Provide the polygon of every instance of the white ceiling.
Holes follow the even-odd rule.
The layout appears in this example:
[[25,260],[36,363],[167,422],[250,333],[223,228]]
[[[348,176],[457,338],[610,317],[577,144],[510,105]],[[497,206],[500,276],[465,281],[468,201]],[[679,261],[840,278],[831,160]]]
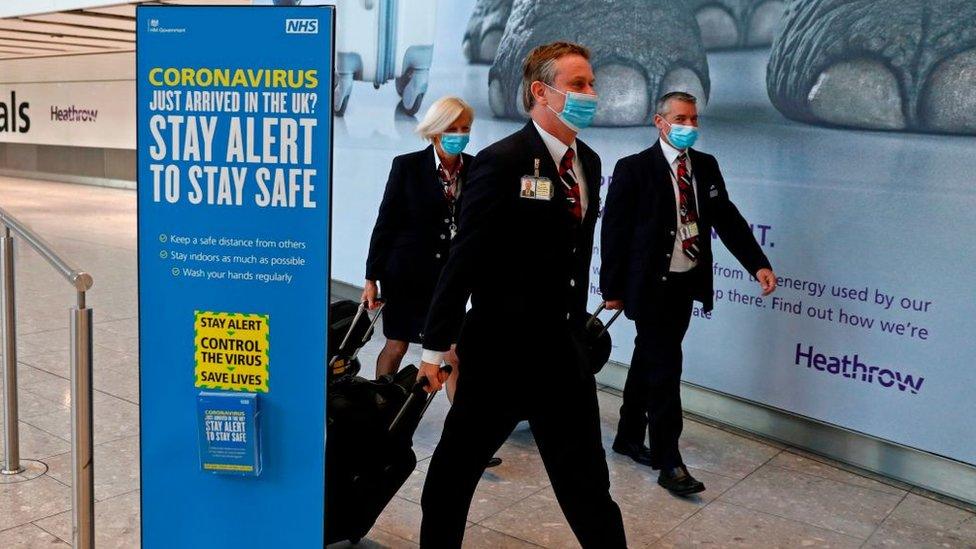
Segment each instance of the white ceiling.
[[137,4],[156,5],[250,5],[250,0],[143,0],[96,7],[92,7],[55,12],[0,18],[0,60],[5,59],[128,51],[133,51],[135,47],[135,8]]

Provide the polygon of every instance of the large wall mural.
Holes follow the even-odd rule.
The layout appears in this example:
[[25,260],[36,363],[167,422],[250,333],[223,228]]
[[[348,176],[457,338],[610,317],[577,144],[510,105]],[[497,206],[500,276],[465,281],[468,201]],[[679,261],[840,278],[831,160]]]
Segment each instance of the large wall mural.
[[783,30],[772,49],[767,79],[770,98],[777,109],[790,118],[806,122],[870,129],[976,134],[976,2],[969,0],[795,0],[789,5]]
[[557,40],[568,40],[583,43],[590,48],[601,102],[594,124],[600,126],[624,126],[645,124],[653,112],[655,99],[663,93],[676,90],[687,91],[707,102],[710,84],[706,57],[697,23],[691,12],[672,1],[622,0],[596,2],[589,0],[515,0],[496,57],[489,73],[489,102],[494,115],[507,118],[525,117],[521,104],[521,64],[528,52],[538,45]]

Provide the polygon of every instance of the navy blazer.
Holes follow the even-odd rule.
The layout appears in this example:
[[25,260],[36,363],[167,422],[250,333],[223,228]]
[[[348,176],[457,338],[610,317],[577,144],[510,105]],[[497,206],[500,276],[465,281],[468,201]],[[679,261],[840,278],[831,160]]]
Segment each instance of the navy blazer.
[[[481,151],[472,163],[461,209],[459,230],[435,291],[424,332],[424,348],[444,352],[457,339],[460,350],[469,333],[503,335],[509,342],[525,340],[537,346],[546,333],[570,326],[567,317],[585,318],[589,271],[595,225],[600,209],[600,160],[597,154],[582,141],[576,140],[588,194],[588,207],[582,222],[577,222],[568,209],[565,187],[561,184],[556,164],[531,120],[522,129]],[[553,196],[549,201],[520,197],[521,177],[533,174],[536,158],[540,165],[540,175],[552,181]],[[470,295],[473,306],[465,318],[465,305]],[[464,333],[456,339],[462,319],[465,323]]]
[[[425,149],[394,158],[385,191],[371,238],[366,269],[366,280],[380,280],[395,279],[400,287],[433,287],[439,272],[446,260],[450,245],[450,211],[435,165],[435,151],[432,144]],[[461,185],[462,191],[459,200],[463,200],[466,176],[473,157],[462,153]]]
[[[669,273],[677,226],[676,202],[670,170],[659,140],[653,146],[636,154],[620,159],[616,165],[608,191],[601,233],[601,257],[600,286],[604,300],[624,300],[626,316],[633,319],[653,312],[655,296]],[[730,199],[716,159],[710,155],[689,148],[688,153],[696,184],[700,251],[693,289],[693,297],[702,303],[707,312],[713,307],[712,228],[740,263],[753,275],[762,268],[770,268],[770,263],[753,235],[752,230]]]

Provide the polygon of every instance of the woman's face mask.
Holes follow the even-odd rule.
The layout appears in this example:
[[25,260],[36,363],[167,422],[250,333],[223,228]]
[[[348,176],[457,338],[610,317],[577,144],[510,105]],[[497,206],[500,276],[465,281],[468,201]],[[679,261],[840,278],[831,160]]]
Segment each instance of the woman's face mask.
[[576,133],[590,126],[595,116],[598,104],[598,97],[594,95],[570,91],[564,92],[553,87],[547,84],[543,83],[548,88],[566,97],[563,108],[561,112],[557,112],[549,106],[547,106],[560,120]]
[[469,143],[470,137],[470,133],[445,133],[440,135],[440,145],[444,152],[452,156],[455,156],[461,153]]

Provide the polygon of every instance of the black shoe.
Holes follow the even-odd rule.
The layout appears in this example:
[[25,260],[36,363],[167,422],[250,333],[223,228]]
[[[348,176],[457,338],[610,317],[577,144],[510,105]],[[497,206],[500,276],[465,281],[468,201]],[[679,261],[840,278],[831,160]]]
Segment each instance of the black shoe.
[[650,448],[643,444],[626,443],[615,441],[612,447],[613,451],[629,457],[637,463],[651,467],[653,467],[653,461]]
[[691,476],[686,467],[682,465],[678,467],[662,469],[658,479],[658,484],[674,494],[681,496],[686,496],[701,492],[705,490],[704,484]]
[[497,457],[492,457],[488,462],[486,466],[488,468],[496,467],[497,466],[502,464],[502,459]]

